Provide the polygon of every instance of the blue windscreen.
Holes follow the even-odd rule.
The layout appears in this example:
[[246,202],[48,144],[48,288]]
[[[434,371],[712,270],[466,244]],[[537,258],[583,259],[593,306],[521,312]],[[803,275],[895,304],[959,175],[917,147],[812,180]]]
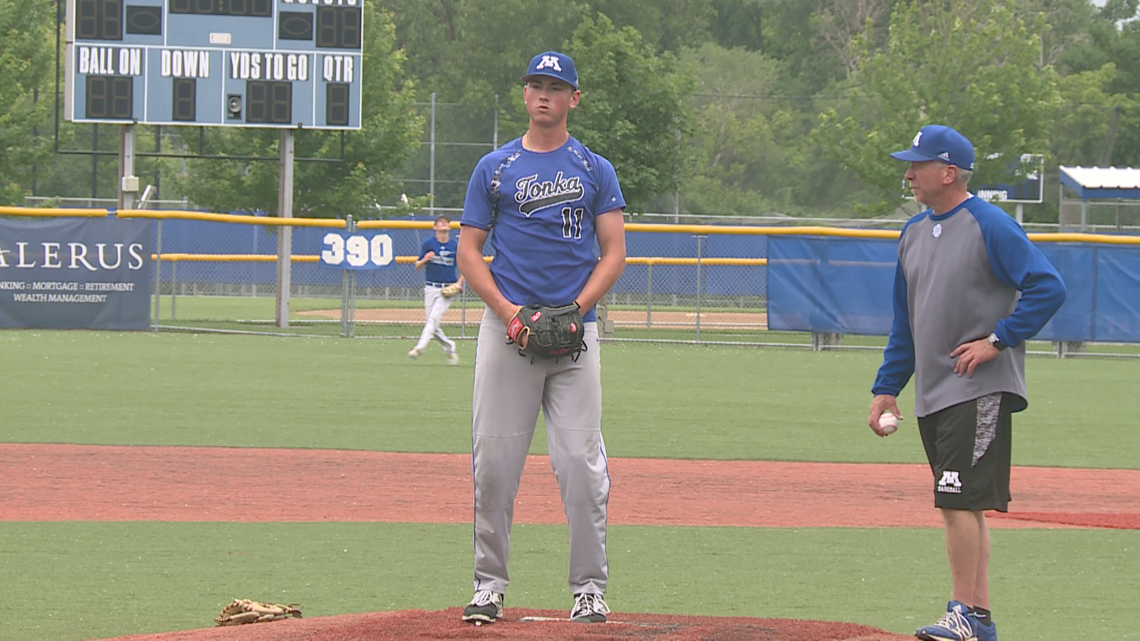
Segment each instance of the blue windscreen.
[[[774,237],[770,239],[768,321],[771,330],[805,331],[873,335],[888,335],[892,319],[892,292],[897,254],[897,240],[806,237]],[[1068,289],[1067,301],[1036,338],[1053,341],[1140,342],[1140,247],[1071,243],[1038,243],[1040,249],[1060,273]]]

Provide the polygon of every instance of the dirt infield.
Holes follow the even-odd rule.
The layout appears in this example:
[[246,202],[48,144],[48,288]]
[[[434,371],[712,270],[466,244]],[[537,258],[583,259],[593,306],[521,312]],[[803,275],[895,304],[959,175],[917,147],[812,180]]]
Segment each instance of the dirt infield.
[[[507,608],[504,619],[494,624],[478,627],[461,621],[459,607],[441,611],[406,611],[287,620],[270,623],[148,635],[121,637],[120,641],[322,641],[375,640],[405,638],[432,639],[544,639],[595,641],[641,639],[663,639],[671,641],[726,640],[774,641],[894,641],[913,637],[890,634],[871,627],[853,624],[795,620],[730,617],[699,617],[674,615],[630,614],[611,615],[611,621],[604,624],[585,625],[565,621],[566,612]],[[557,618],[562,620],[522,621],[524,617]]]
[[[0,444],[0,472],[6,483],[0,499],[0,521],[261,521],[292,522],[331,521],[468,523],[471,517],[470,455],[284,449],[16,444]],[[931,474],[926,465],[901,465],[610,458],[612,486],[609,519],[614,524],[688,526],[793,527],[941,527],[941,519],[932,507]],[[991,521],[992,527],[1136,527],[1140,520],[1135,498],[1140,491],[1140,471],[1018,467],[1013,471],[1011,512]],[[557,486],[546,456],[530,456],[527,461],[515,511],[516,523],[564,524]],[[289,501],[267,508],[259,498],[284,486],[292,488]]]
[[[0,475],[6,482],[0,497],[0,521],[260,521],[283,522],[339,521],[469,523],[472,497],[469,455],[235,448],[0,444]],[[907,465],[641,459],[609,459],[612,482],[609,521],[615,524],[686,526],[797,527],[942,527],[931,502],[931,473],[925,465]],[[860,625],[800,620],[614,613],[606,625],[583,625],[560,621],[520,621],[523,616],[562,617],[566,613],[508,608],[504,621],[479,628],[459,621],[459,610],[366,613],[126,637],[156,641],[274,641],[419,638],[424,639],[663,639],[681,641],[704,639],[753,639],[761,641],[881,641],[911,638]],[[1015,511],[990,521],[995,528],[1058,527],[1140,528],[1135,496],[1140,492],[1140,470],[1089,470],[1017,467],[1012,475]],[[542,524],[564,523],[558,490],[546,456],[528,457],[514,522]],[[290,500],[267,509],[260,497],[290,486]]]

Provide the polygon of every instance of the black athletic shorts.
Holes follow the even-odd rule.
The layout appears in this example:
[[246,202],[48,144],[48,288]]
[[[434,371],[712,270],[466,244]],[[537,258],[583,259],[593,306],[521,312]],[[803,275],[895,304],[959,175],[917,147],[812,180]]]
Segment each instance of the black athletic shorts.
[[1011,441],[1011,413],[1017,397],[1009,394],[996,393],[950,407],[918,420],[920,434],[934,477],[935,507],[942,508],[976,511],[988,510],[1007,511],[1010,497]]

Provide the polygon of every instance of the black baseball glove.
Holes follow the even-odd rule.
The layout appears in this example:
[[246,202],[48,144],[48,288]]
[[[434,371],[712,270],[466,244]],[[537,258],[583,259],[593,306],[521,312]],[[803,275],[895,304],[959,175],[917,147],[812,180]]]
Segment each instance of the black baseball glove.
[[528,306],[522,307],[508,325],[506,331],[508,342],[518,344],[520,354],[546,358],[554,358],[569,356],[575,360],[586,347],[584,340],[584,322],[577,303],[558,307]]

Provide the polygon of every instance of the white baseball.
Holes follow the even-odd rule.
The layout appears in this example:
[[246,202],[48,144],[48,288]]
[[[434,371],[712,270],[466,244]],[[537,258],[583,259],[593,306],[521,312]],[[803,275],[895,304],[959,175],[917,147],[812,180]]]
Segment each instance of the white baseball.
[[898,418],[890,412],[886,412],[882,413],[879,419],[879,428],[882,434],[887,435],[896,432],[898,425]]

